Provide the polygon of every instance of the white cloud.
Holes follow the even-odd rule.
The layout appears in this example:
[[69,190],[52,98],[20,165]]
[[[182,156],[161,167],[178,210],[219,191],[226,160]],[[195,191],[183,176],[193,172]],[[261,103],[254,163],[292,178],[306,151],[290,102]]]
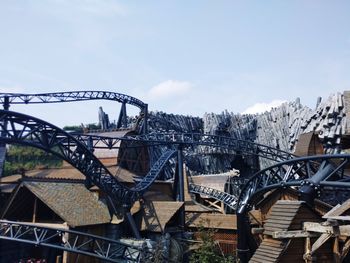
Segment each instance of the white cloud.
[[151,88],[148,93],[148,98],[153,100],[156,99],[167,98],[175,96],[181,96],[186,94],[190,91],[193,86],[190,82],[173,80],[167,80]]
[[257,103],[252,106],[247,108],[246,110],[241,113],[243,114],[251,114],[262,113],[266,111],[268,111],[272,108],[277,107],[287,101],[284,100],[273,100],[272,102],[266,103]]

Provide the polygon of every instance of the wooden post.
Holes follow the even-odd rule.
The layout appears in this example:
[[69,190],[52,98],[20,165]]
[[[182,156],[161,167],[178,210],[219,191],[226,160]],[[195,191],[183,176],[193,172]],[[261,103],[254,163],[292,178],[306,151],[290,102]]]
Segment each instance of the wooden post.
[[334,239],[333,249],[334,263],[339,263],[341,262],[340,259],[339,242],[339,238],[337,235]]
[[305,242],[305,250],[304,250],[305,252],[303,256],[303,257],[305,261],[305,263],[310,263],[312,262],[311,251],[311,242],[310,237],[306,237]]
[[37,197],[35,196],[34,202],[33,213],[32,222],[35,223],[36,221],[37,207]]

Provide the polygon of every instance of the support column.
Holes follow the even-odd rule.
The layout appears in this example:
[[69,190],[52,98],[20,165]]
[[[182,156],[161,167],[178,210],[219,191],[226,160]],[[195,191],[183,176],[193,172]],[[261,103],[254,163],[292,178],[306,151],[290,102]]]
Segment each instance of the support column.
[[[4,166],[6,154],[6,144],[4,143],[0,143],[0,178],[2,177],[3,173]],[[9,99],[10,98],[6,96],[4,97],[3,108],[5,110],[9,110],[10,104]],[[1,136],[5,136],[5,132],[3,129],[1,132]],[[4,127],[6,130],[7,126],[7,121],[5,121],[4,123]]]
[[139,230],[138,230],[135,222],[133,217],[130,212],[131,211],[129,211],[125,213],[126,216],[129,224],[136,239],[141,239],[141,236]]
[[301,186],[299,190],[300,199],[301,201],[305,201],[308,205],[313,206],[314,204],[314,200],[316,197],[317,192],[316,188],[319,184],[319,183],[330,175],[335,169],[335,167],[331,164],[326,162],[322,164],[320,170],[310,178],[306,180],[305,181],[305,185]]
[[[184,193],[184,182],[183,163],[183,157],[182,146],[180,145],[179,144],[177,152],[178,158],[178,192],[179,196],[178,201],[183,202],[185,202]],[[179,213],[180,211],[180,226],[181,226],[183,230],[185,226],[185,210],[184,205],[180,208]]]
[[147,134],[148,132],[148,104],[145,104],[145,106],[143,112],[144,117],[143,128],[143,134]]
[[251,232],[250,222],[248,214],[247,207],[246,206],[242,206],[242,207],[238,209],[236,213],[237,223],[237,252],[239,260],[243,263],[248,263],[249,260],[256,250],[257,249],[257,245]]

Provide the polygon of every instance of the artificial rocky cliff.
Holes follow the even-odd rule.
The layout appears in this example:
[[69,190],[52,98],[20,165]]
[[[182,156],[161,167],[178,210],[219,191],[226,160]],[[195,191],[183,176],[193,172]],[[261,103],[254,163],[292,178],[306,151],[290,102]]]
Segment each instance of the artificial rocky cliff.
[[[204,114],[203,118],[179,115],[168,114],[162,112],[150,113],[149,124],[150,132],[154,131],[169,132],[202,132],[206,134],[229,136],[239,139],[248,140],[267,145],[289,152],[294,152],[296,146],[300,135],[309,132],[314,132],[322,144],[325,153],[337,153],[341,151],[341,138],[346,132],[346,113],[350,98],[350,94],[347,92],[341,93],[333,94],[323,101],[319,98],[317,100],[316,108],[312,109],[301,104],[299,98],[292,102],[288,102],[284,103],[280,106],[262,114],[248,115],[244,115],[232,113],[225,111],[220,114],[208,113]],[[212,150],[202,147],[197,150],[199,154],[194,156],[188,157],[188,162],[194,173],[209,173],[224,172],[232,168],[238,168],[233,166],[237,160],[237,156],[223,152],[219,149]],[[254,157],[243,158],[243,162],[255,170],[259,168]],[[271,162],[260,158],[260,168],[273,164]]]

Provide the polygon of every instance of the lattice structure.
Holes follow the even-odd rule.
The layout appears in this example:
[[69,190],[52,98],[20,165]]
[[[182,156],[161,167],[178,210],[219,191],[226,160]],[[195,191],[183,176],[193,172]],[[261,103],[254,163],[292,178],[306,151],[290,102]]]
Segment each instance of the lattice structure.
[[177,152],[173,150],[168,150],[156,161],[147,175],[132,188],[128,188],[118,181],[91,151],[81,142],[59,128],[46,122],[30,116],[14,112],[1,110],[0,113],[0,142],[9,144],[16,143],[32,146],[53,154],[61,158],[69,163],[76,168],[86,176],[87,185],[94,184],[109,195],[113,200],[127,206],[131,206],[134,202],[140,198],[143,192],[147,190],[160,173],[166,163]]
[[238,198],[238,196],[232,195],[228,193],[217,190],[212,188],[194,184],[189,184],[189,192],[208,196],[221,202],[233,209],[236,209],[237,202]]
[[128,95],[119,93],[103,91],[73,91],[69,92],[42,93],[34,94],[7,93],[0,93],[0,103],[21,104],[31,104],[48,103],[71,102],[75,101],[98,100],[109,100],[116,101],[121,103],[125,103],[136,106],[143,110],[147,107],[147,104],[138,99]]
[[110,262],[143,262],[149,255],[147,252],[145,241],[139,241],[132,243],[109,239],[98,236],[76,231],[57,228],[42,227],[36,224],[30,224],[14,222],[10,221],[0,220],[0,239],[21,242],[38,246],[48,247],[93,257]]
[[256,143],[249,141],[241,140],[229,137],[210,135],[195,133],[184,133],[180,134],[172,133],[151,133],[149,134],[120,137],[110,137],[94,135],[74,134],[74,137],[85,144],[89,144],[97,148],[120,148],[119,143],[121,140],[131,142],[140,141],[150,145],[181,145],[183,148],[197,146],[206,146],[215,147],[241,153],[247,155],[257,155],[275,161],[282,161],[291,159],[295,157],[293,154],[283,151],[279,149]]

